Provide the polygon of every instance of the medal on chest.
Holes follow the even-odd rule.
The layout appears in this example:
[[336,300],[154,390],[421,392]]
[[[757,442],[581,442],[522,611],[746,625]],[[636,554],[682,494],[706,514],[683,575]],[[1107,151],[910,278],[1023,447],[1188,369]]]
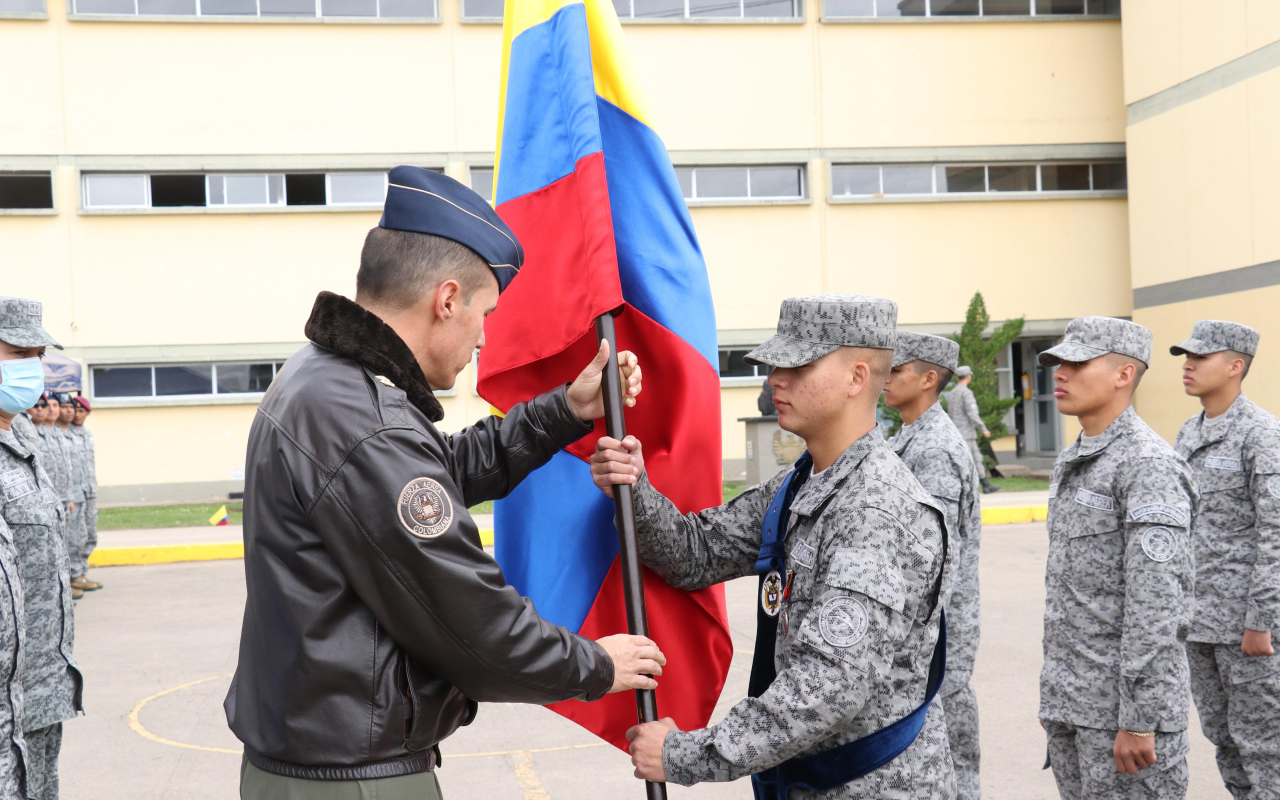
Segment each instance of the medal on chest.
[[771,617],[778,616],[781,606],[784,586],[781,575],[777,570],[771,570],[767,574],[763,582],[761,590],[761,606],[764,613]]

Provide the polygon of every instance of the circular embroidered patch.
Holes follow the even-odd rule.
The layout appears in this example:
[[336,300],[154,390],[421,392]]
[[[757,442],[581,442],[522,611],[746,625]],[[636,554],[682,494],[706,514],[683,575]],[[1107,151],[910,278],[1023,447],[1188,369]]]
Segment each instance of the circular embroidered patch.
[[1163,527],[1154,527],[1147,530],[1143,535],[1141,542],[1142,547],[1147,556],[1154,561],[1162,563],[1171,560],[1176,554],[1178,549],[1176,536],[1170,529]]
[[783,585],[780,573],[776,570],[768,572],[761,587],[761,608],[770,617],[777,616],[780,609],[783,590]]
[[425,539],[436,538],[449,529],[454,517],[451,499],[440,483],[430,478],[422,477],[409,482],[400,493],[398,504],[399,517],[406,530],[417,537]]
[[1267,488],[1269,493],[1276,498],[1280,498],[1280,474],[1274,474],[1267,480]]
[[868,626],[868,616],[864,605],[853,597],[839,596],[825,602],[820,611],[818,623],[822,638],[830,645],[843,648],[852,646],[861,640],[865,634]]

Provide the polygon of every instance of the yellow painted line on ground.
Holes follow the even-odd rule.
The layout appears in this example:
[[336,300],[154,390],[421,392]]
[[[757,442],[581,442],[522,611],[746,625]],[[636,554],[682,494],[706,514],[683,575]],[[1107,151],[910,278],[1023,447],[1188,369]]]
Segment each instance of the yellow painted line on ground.
[[981,513],[981,520],[983,525],[994,525],[1020,523],[1027,523],[1035,521],[1046,521],[1048,508],[1047,504],[1035,506],[997,506],[982,508]]
[[522,793],[523,800],[550,800],[550,794],[543,786],[533,767],[533,757],[529,751],[517,751],[511,755],[517,784]]
[[164,738],[152,733],[141,724],[139,717],[141,710],[150,702],[158,698],[186,688],[222,678],[232,677],[232,674],[225,674],[192,681],[154,694],[140,701],[129,713],[127,717],[127,724],[135,732],[147,739],[163,744],[186,749],[240,755],[243,751],[223,748],[210,747],[179,742]]

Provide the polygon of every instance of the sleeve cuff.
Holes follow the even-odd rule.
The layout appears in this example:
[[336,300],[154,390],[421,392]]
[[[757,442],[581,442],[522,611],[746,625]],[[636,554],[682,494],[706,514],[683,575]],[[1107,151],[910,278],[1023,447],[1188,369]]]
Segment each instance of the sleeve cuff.
[[664,739],[663,752],[663,767],[668,781],[683,786],[690,786],[701,781],[715,780],[718,773],[728,771],[724,769],[716,770],[714,762],[722,761],[711,743],[714,737],[714,728],[706,728],[690,731],[669,731]]
[[1151,732],[1156,730],[1159,717],[1155,709],[1147,708],[1122,702],[1119,717],[1119,727],[1124,730],[1136,732]]
[[567,391],[569,384],[565,384],[552,392],[556,401],[555,406],[561,419],[556,421],[554,433],[566,446],[575,442],[593,430],[595,426],[593,421],[583,421],[574,414],[567,398]]
[[1274,615],[1267,613],[1255,608],[1250,607],[1246,614],[1245,627],[1250,630],[1259,631],[1273,631],[1276,626],[1276,620]]

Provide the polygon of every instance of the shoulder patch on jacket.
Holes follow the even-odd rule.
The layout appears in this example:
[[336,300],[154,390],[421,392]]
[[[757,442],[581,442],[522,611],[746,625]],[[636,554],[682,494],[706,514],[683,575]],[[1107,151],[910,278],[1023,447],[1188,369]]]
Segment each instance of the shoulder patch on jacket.
[[1181,526],[1186,526],[1188,514],[1187,510],[1173,505],[1162,503],[1149,503],[1131,509],[1128,515],[1129,521],[1141,521],[1149,517],[1162,517]]
[[1177,554],[1178,544],[1176,536],[1170,529],[1163,527],[1154,527],[1147,530],[1143,535],[1141,541],[1142,549],[1149,558],[1159,563],[1168,562]]
[[400,494],[398,500],[398,512],[400,520],[407,531],[418,538],[431,539],[438,537],[449,529],[454,517],[452,501],[448,494],[440,483],[431,478],[421,477],[408,482]]
[[819,618],[819,630],[824,641],[833,647],[846,648],[860,642],[868,629],[869,619],[865,607],[855,598],[842,595],[827,600],[821,608]]
[[1075,502],[1088,507],[1104,511],[1115,511],[1115,506],[1114,499],[1109,496],[1089,491],[1083,488],[1079,488],[1073,498]]

